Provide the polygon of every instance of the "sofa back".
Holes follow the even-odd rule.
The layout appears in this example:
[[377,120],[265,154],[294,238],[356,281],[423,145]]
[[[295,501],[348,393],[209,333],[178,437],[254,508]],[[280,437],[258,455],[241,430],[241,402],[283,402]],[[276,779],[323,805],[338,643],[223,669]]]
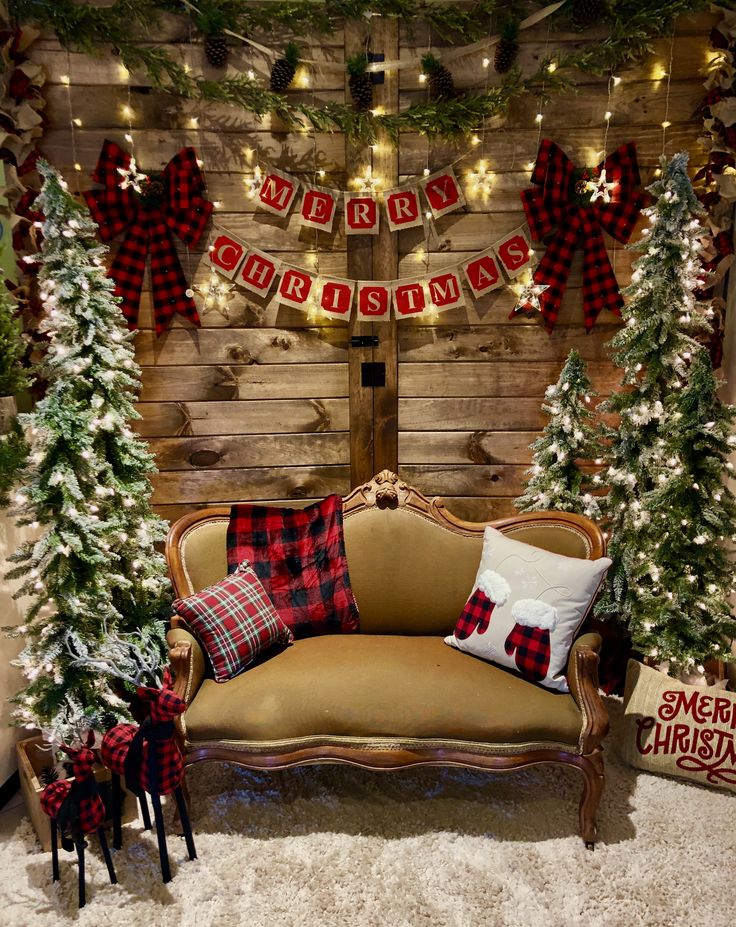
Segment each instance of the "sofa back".
[[[375,634],[436,635],[450,633],[471,590],[480,558],[486,524],[465,522],[449,513],[439,499],[430,500],[388,471],[384,471],[368,483],[354,490],[344,501],[344,535],[351,582],[360,614],[361,633]],[[165,547],[176,595],[186,596],[223,578],[227,572],[226,543],[229,507],[192,512],[173,524]],[[517,539],[564,555],[595,559],[605,554],[605,543],[601,531],[591,520],[569,513],[546,512],[515,516],[488,524]]]

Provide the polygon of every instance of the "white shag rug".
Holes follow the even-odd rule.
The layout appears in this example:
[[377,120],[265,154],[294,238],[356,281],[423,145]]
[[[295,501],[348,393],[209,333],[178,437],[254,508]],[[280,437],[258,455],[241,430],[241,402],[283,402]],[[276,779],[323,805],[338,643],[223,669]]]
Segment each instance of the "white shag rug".
[[[111,887],[97,848],[88,851],[87,906],[79,913],[76,907],[77,871],[74,854],[61,853],[62,882],[52,885],[50,855],[41,852],[27,819],[0,848],[0,926],[5,927],[211,927],[450,927],[570,927],[577,924],[598,927],[683,927],[694,923],[716,927],[732,923],[736,873],[736,795],[635,771],[621,763],[611,735],[607,751],[607,783],[599,816],[600,839],[594,852],[586,851],[576,829],[581,777],[573,770],[542,766],[504,775],[445,768],[379,774],[341,766],[318,766],[265,774],[217,764],[200,764],[189,773],[198,861],[189,862],[182,838],[168,837],[174,881],[161,884],[155,837],[136,822],[124,828],[124,848],[114,855],[120,884]],[[620,704],[611,700],[614,729],[619,726]]]

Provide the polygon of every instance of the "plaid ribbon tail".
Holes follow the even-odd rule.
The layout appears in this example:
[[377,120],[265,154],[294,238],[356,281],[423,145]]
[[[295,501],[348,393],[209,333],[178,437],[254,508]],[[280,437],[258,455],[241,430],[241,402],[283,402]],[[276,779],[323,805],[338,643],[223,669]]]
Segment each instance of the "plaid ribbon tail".
[[198,328],[201,323],[193,298],[187,295],[188,284],[182,270],[172,235],[163,216],[159,212],[150,222],[151,281],[156,335],[159,336],[166,328],[175,314],[179,313]]
[[535,271],[534,280],[549,287],[540,296],[540,312],[543,318],[546,331],[551,333],[556,323],[570,272],[575,251],[578,247],[582,218],[579,211],[569,213],[563,220],[556,235],[547,248],[543,257]]
[[584,243],[583,270],[583,302],[584,322],[586,333],[591,331],[602,309],[607,309],[619,317],[624,303],[613,269],[610,262],[599,223],[587,216],[582,222],[582,231]]
[[109,275],[115,282],[115,293],[122,301],[121,307],[129,328],[133,330],[137,328],[140,298],[143,282],[149,243],[149,232],[143,221],[139,218],[131,224],[110,268]]

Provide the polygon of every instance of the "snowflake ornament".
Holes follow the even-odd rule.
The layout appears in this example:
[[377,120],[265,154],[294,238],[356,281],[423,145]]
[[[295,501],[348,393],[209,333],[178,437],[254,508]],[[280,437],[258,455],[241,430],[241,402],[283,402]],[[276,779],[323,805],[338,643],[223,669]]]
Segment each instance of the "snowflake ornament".
[[617,185],[617,181],[607,181],[606,173],[606,169],[604,168],[597,179],[588,181],[588,189],[591,193],[590,202],[593,203],[600,199],[605,203],[611,203],[611,196]]
[[540,311],[540,297],[550,286],[536,283],[530,273],[526,275],[518,281],[508,285],[508,287],[517,299],[513,309],[514,314],[521,312],[530,313],[536,311]]
[[138,169],[135,157],[131,156],[127,168],[117,167],[117,172],[121,177],[119,184],[121,189],[125,190],[131,187],[139,195],[142,191],[142,183],[149,178],[145,173],[141,173]]

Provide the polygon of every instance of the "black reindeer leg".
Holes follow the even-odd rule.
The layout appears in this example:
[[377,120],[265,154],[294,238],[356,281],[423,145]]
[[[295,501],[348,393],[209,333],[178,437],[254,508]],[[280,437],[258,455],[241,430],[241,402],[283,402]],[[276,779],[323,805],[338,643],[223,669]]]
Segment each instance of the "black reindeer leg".
[[154,811],[161,870],[162,874],[162,881],[167,884],[171,879],[170,865],[166,841],[166,837],[160,795],[156,792],[151,792],[151,799]]
[[52,881],[55,882],[60,880],[58,855],[58,843],[57,826],[55,818],[50,818],[50,830],[52,861]]
[[113,839],[112,844],[113,848],[117,850],[121,848],[122,844],[122,829],[121,825],[122,811],[122,794],[120,776],[116,773],[112,771],[111,777],[112,812],[113,828]]
[[107,868],[111,884],[116,884],[118,882],[112,859],[106,838],[104,828],[100,827],[97,831],[98,840]]
[[80,830],[75,830],[74,837],[74,845],[76,846],[78,861],[78,906],[80,909],[85,906],[86,902],[85,873],[85,843],[84,836]]
[[190,860],[196,859],[197,857],[187,805],[181,786],[177,786],[174,794],[184,834]]
[[145,792],[141,792],[139,799],[139,803],[143,822],[145,830],[152,830],[152,824],[147,800]]

